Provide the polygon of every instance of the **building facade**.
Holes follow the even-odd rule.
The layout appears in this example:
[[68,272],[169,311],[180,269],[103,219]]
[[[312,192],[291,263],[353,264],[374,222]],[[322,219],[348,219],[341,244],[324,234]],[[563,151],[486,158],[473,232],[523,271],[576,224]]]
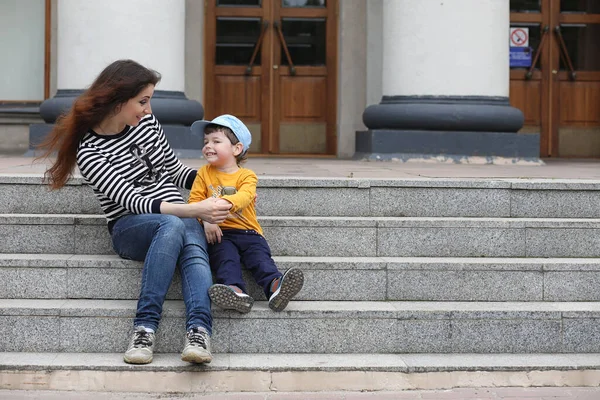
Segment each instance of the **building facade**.
[[198,156],[200,145],[189,137],[187,126],[194,120],[232,112],[247,123],[253,135],[252,153],[263,155],[313,155],[384,160],[434,159],[455,162],[535,161],[540,157],[600,157],[600,28],[600,2],[592,0],[106,0],[4,0],[0,3],[1,49],[6,56],[0,80],[0,151],[23,152],[47,132],[53,121],[108,63],[120,58],[131,58],[163,74],[152,105],[172,143],[183,155]]

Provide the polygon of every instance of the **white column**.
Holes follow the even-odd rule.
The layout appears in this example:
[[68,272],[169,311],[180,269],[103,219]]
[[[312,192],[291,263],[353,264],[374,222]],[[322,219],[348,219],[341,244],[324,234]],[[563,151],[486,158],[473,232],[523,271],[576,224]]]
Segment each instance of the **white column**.
[[363,121],[368,128],[367,132],[357,132],[356,145],[358,154],[369,159],[410,159],[441,160],[445,162],[504,162],[535,161],[539,159],[539,135],[521,135],[517,133],[523,125],[523,113],[509,104],[510,71],[509,66],[509,45],[510,9],[508,0],[383,0],[382,79],[382,98],[380,103],[367,107],[363,114]]
[[388,96],[436,95],[453,96],[508,96],[509,86],[509,50],[508,46],[509,24],[509,0],[384,0],[383,25],[383,95]]
[[162,76],[162,80],[157,89],[183,92],[185,85],[184,54],[185,34],[185,0],[58,0],[57,43],[57,89],[82,89],[88,87],[99,73],[109,64],[118,59],[132,59],[147,67],[158,71]]
[[[153,112],[161,123],[172,148],[190,150],[190,156],[197,156],[202,143],[191,137],[189,126],[196,120],[204,118],[203,106],[197,101],[188,99],[185,94],[185,0],[57,0],[56,66],[57,70],[56,95],[40,104],[40,114],[47,124],[31,125],[30,130],[30,143],[37,143],[49,132],[57,117],[70,108],[76,97],[86,89],[106,66],[119,59],[131,59],[160,73],[162,78],[155,91],[152,101]],[[182,151],[176,150],[181,157]]]

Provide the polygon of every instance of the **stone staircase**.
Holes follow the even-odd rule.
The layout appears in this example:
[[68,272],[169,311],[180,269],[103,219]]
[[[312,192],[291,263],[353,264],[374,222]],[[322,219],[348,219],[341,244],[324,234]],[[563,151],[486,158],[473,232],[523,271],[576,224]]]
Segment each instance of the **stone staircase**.
[[[409,388],[460,387],[459,381],[419,381],[416,373],[465,373],[469,371],[513,371],[531,385],[535,383],[528,370],[563,371],[553,382],[568,385],[564,371],[599,372],[600,362],[600,264],[600,181],[501,179],[415,179],[407,180],[292,178],[262,177],[259,182],[257,211],[280,270],[295,266],[305,270],[305,288],[283,313],[271,313],[259,288],[248,278],[251,293],[258,301],[250,314],[243,315],[214,309],[213,362],[210,366],[191,366],[177,360],[184,338],[184,312],[178,275],[171,286],[157,338],[157,359],[148,366],[127,366],[120,357],[127,345],[139,290],[141,263],[121,259],[112,253],[105,222],[92,192],[76,177],[61,191],[49,192],[39,176],[1,175],[0,186],[0,389],[42,388],[96,390],[100,374],[104,390],[132,389],[122,374],[152,374],[157,390],[178,390],[163,382],[174,374],[213,374],[214,382],[201,387],[183,385],[184,391],[263,390],[305,388],[328,390],[353,387],[363,390],[398,389],[399,379]],[[505,377],[499,375],[487,383],[501,386]],[[252,374],[250,382],[233,372]],[[468,385],[479,385],[473,375]],[[255,377],[269,373],[264,382]],[[600,383],[596,375],[588,384]]]

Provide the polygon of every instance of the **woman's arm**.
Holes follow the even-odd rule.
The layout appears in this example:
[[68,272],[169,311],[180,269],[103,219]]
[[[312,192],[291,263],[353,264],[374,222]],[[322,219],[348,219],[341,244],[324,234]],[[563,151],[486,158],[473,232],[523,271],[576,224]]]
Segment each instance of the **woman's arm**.
[[76,157],[81,174],[94,189],[132,213],[137,214],[160,213],[184,217],[199,218],[214,223],[220,223],[224,221],[231,206],[229,202],[219,199],[208,199],[204,201],[192,204],[178,204],[170,203],[157,199],[148,198],[139,194],[134,186],[119,174],[103,155],[94,148],[81,147]]
[[226,219],[232,204],[225,200],[217,198],[208,198],[199,202],[184,204],[176,204],[165,202],[160,203],[160,212],[163,214],[168,214],[177,216],[183,218],[199,218],[210,223],[217,224],[221,223]]
[[194,181],[196,174],[196,170],[190,168],[184,165],[177,157],[168,142],[161,125],[153,114],[154,126],[158,133],[159,138],[159,142],[163,150],[165,157],[165,167],[172,178],[175,185],[181,188],[190,189]]

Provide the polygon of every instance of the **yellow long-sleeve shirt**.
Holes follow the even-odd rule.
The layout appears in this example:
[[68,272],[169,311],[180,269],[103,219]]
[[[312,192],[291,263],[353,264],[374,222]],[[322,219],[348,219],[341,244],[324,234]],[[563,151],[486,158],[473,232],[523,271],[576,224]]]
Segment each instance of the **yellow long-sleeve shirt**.
[[257,220],[254,204],[258,179],[254,172],[245,168],[240,168],[237,172],[230,174],[219,171],[208,163],[199,169],[193,184],[188,201],[190,203],[201,201],[207,198],[216,197],[222,198],[232,203],[232,207],[227,218],[223,223],[219,224],[222,230],[233,229],[254,230],[263,236],[263,230]]

